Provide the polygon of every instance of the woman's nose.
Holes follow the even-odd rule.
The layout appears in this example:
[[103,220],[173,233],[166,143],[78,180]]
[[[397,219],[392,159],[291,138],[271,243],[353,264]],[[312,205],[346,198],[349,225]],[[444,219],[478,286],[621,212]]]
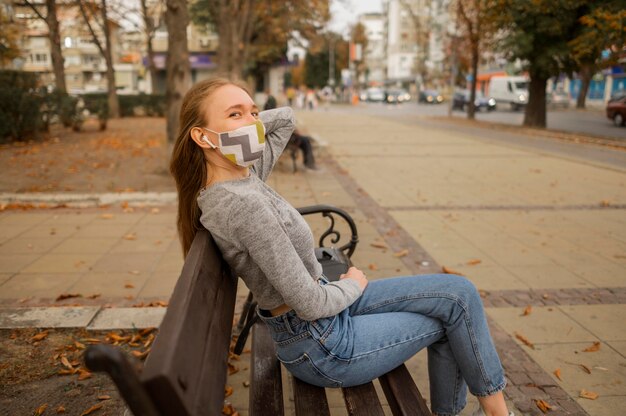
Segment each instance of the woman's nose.
[[253,115],[251,114],[253,113],[248,113],[246,116],[246,121],[250,122],[251,124],[256,122],[257,118]]

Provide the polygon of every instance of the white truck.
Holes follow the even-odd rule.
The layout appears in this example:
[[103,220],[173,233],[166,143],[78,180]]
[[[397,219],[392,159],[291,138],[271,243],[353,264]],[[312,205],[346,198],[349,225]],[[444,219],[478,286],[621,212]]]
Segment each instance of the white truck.
[[513,111],[516,111],[522,108],[527,104],[529,93],[528,94],[529,79],[524,76],[495,76],[490,79],[489,86],[489,96],[495,99],[497,107],[508,104]]

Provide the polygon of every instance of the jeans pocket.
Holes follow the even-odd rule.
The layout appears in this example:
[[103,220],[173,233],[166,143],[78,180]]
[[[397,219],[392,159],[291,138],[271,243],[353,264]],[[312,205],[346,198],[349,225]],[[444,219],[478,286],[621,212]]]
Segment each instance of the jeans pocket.
[[289,361],[285,361],[278,358],[288,371],[295,377],[310,384],[321,387],[332,387],[334,388],[342,386],[343,383],[328,376],[315,365],[308,354],[304,353],[302,356],[295,360]]

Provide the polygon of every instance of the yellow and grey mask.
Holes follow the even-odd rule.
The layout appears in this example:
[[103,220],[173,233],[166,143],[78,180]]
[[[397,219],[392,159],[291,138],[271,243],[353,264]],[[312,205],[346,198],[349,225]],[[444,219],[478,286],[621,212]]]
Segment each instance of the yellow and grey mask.
[[243,167],[249,167],[262,156],[265,145],[265,128],[263,124],[259,119],[253,124],[230,131],[220,133],[206,128],[202,128],[217,135],[219,140],[219,146],[214,145],[204,134],[202,139],[214,149],[218,149],[222,153],[224,157],[234,164]]

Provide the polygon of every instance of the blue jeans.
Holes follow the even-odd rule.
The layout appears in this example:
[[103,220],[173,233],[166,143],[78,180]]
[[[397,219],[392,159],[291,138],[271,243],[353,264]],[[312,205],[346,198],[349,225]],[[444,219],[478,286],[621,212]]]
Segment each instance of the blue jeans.
[[370,282],[361,296],[349,307],[337,315],[312,321],[300,320],[293,310],[272,318],[267,311],[260,310],[259,315],[268,326],[277,347],[277,357],[294,376],[311,384],[326,387],[347,387],[366,383],[401,365],[423,348],[427,348],[432,411],[440,415],[455,415],[466,406],[467,387],[474,396],[487,396],[503,390],[506,383],[502,367],[490,335],[479,293],[471,282],[461,276],[438,274],[390,278]]

